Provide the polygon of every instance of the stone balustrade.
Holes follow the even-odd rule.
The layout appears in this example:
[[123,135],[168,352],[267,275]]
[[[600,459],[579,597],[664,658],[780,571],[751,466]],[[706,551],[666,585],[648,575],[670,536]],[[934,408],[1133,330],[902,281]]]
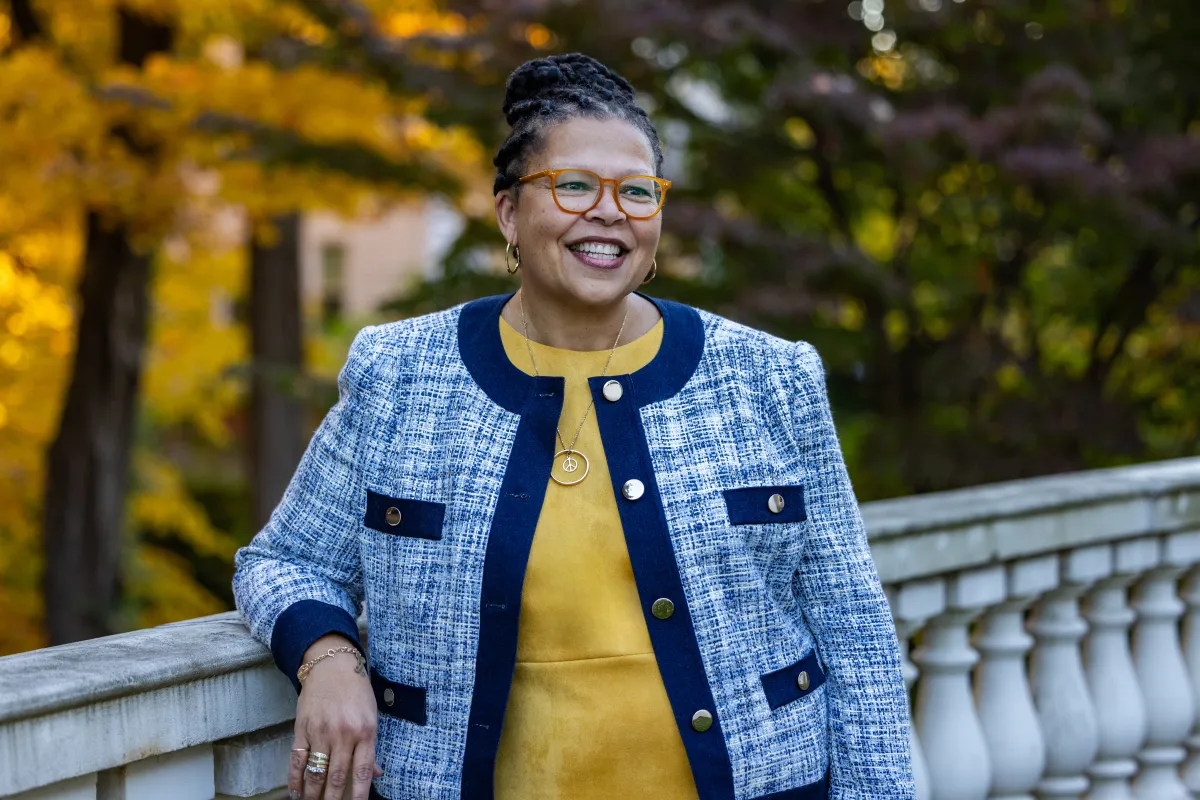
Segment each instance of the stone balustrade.
[[[1200,458],[1042,478],[865,504],[863,510],[875,559],[895,616],[914,704],[913,753],[920,800],[1016,800],[1020,799],[1177,800],[1200,793]],[[283,797],[295,694],[235,614],[225,614],[0,659],[0,797],[46,800],[195,800]]]

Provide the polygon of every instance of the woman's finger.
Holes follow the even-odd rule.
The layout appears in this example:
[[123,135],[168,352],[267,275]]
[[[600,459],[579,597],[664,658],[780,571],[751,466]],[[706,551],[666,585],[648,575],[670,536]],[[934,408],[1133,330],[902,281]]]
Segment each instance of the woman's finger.
[[[325,791],[328,781],[330,763],[326,763],[319,771],[310,770],[306,764],[303,772],[304,782],[302,796],[303,800],[322,800],[325,796]],[[315,738],[310,746],[310,755],[317,753],[329,755],[330,749],[324,738]],[[328,762],[332,762],[331,756]],[[334,796],[331,792],[330,797]]]
[[371,736],[360,740],[355,746],[352,763],[352,782],[353,789],[352,800],[369,800],[370,787],[373,779],[376,775],[375,747],[376,743],[375,737]]
[[352,742],[344,741],[333,744],[325,784],[326,793],[325,800],[343,800],[345,796],[345,791],[350,779],[352,754]]
[[297,729],[294,737],[289,762],[289,766],[287,784],[291,800],[299,800],[302,796],[304,769],[309,751],[305,735]]

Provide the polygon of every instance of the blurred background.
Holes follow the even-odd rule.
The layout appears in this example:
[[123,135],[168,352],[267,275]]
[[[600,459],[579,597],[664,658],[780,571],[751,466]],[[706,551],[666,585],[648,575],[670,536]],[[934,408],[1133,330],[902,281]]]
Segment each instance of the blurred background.
[[1200,454],[1200,15],[1188,0],[543,0],[186,0],[0,0],[0,620],[0,655],[232,609],[232,556],[270,514],[319,419],[336,398],[335,375],[358,328],[511,289],[491,208],[491,156],[506,132],[500,109],[506,75],[522,61],[555,52],[586,51],[630,78],[663,136],[671,190],[654,292],[817,346],[823,357],[846,458],[861,501],[1039,475]]

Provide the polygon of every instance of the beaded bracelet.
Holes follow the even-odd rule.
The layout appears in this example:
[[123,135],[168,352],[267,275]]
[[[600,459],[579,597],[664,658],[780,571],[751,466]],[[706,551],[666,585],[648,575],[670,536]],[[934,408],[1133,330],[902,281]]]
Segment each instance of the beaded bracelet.
[[311,670],[318,662],[342,652],[353,653],[356,658],[355,672],[361,675],[366,675],[365,660],[361,652],[358,648],[350,646],[342,646],[344,647],[333,648],[318,656],[303,665],[298,669],[297,674],[298,680],[302,685]]

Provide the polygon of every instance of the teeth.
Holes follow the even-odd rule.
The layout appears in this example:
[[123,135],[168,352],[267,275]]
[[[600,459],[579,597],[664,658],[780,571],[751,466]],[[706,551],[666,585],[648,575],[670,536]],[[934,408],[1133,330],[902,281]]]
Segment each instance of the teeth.
[[616,244],[592,242],[585,242],[570,246],[573,251],[584,253],[595,256],[615,258],[621,254],[621,248]]

